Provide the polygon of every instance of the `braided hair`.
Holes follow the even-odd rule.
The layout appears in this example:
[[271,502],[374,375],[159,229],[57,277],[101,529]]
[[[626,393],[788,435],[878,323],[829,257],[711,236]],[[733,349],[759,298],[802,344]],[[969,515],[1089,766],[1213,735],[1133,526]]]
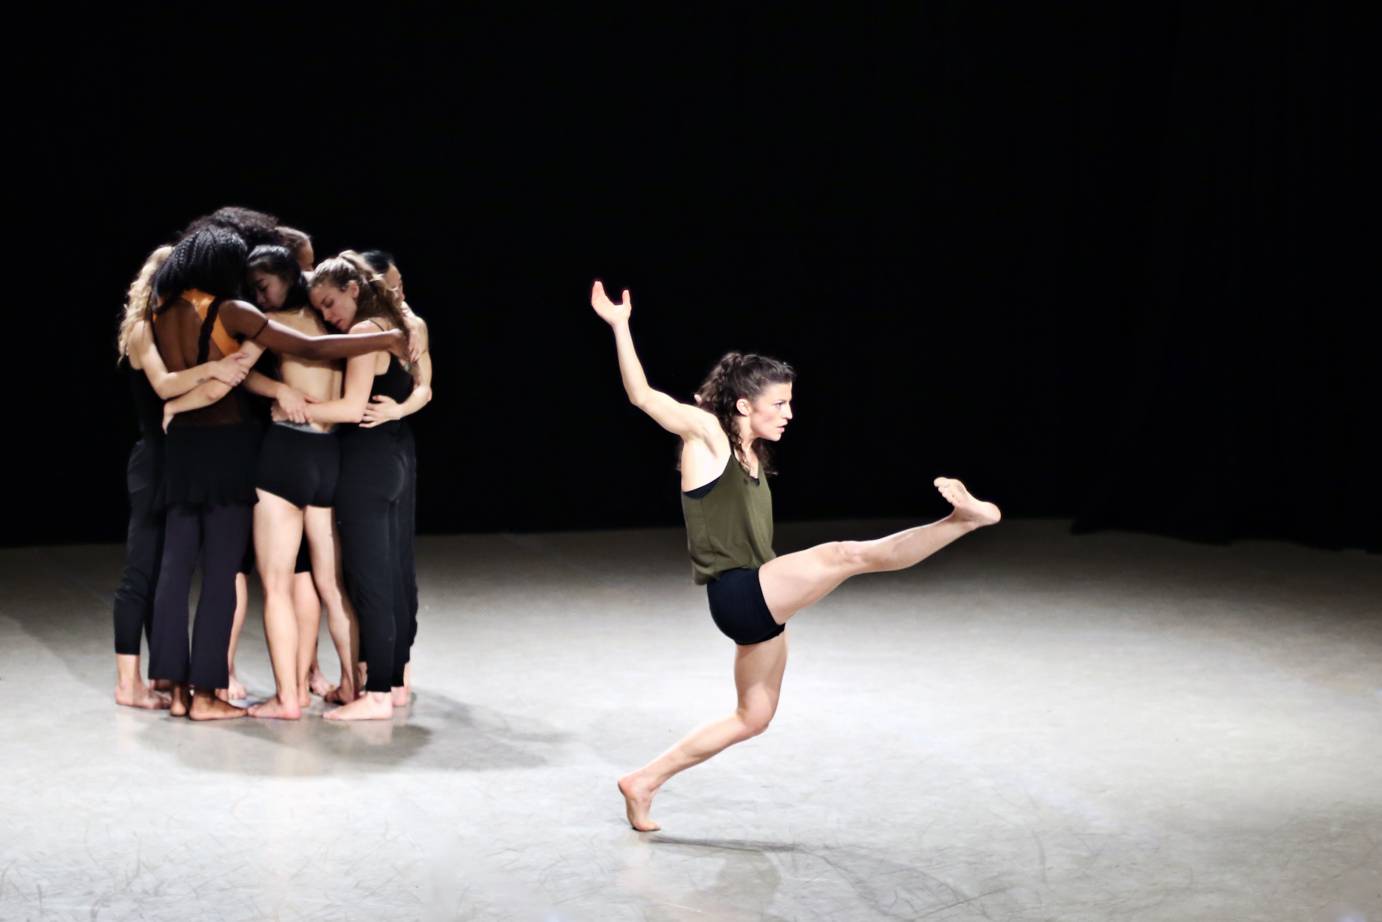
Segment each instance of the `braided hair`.
[[753,400],[772,384],[793,383],[796,371],[786,363],[766,356],[750,353],[729,352],[718,361],[696,392],[694,398],[697,405],[715,416],[729,439],[737,461],[746,466],[746,451],[751,450],[759,461],[760,469],[767,473],[776,473],[771,464],[771,450],[767,441],[755,438],[749,446],[741,443],[738,421],[743,417],[736,405],[740,398]]
[[209,225],[179,240],[154,276],[153,289],[155,298],[167,306],[187,289],[200,289],[220,299],[237,299],[243,297],[248,250],[244,239],[231,230]]

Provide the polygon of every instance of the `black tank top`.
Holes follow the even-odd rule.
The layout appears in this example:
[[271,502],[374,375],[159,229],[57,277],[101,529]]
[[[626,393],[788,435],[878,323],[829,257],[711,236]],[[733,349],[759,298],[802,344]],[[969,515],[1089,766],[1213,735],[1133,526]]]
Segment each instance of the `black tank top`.
[[162,428],[163,401],[153,388],[143,370],[133,368],[126,360],[125,364],[141,438],[150,443],[161,442],[164,436]]

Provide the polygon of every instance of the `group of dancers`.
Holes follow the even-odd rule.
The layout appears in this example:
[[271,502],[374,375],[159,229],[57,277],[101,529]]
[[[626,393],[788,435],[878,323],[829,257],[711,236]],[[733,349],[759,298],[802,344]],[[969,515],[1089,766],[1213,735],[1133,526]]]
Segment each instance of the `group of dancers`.
[[[192,222],[174,243],[153,250],[129,289],[116,343],[129,374],[141,436],[131,452],[127,476],[131,510],[124,567],[114,604],[117,703],[202,720],[252,717],[298,719],[314,691],[338,706],[324,714],[330,720],[384,719],[411,700],[411,651],[416,637],[418,604],[414,559],[417,454],[407,419],[432,399],[428,327],[407,304],[398,267],[388,253],[346,251],[317,265],[309,236],[260,211],[228,206]],[[249,708],[233,667],[254,567],[264,588],[264,622],[276,687],[274,696]],[[317,643],[322,607],[340,663],[339,681],[328,683],[317,666]],[[189,643],[189,594],[198,567],[202,581]],[[149,645],[148,684],[140,674],[141,634]]]
[[[386,718],[410,700],[409,656],[416,630],[417,589],[412,552],[416,462],[405,418],[429,402],[431,369],[426,326],[406,305],[397,268],[387,255],[346,252],[313,267],[309,239],[267,216],[241,209],[224,209],[194,223],[173,247],[156,250],[131,288],[119,345],[131,368],[143,437],[130,460],[131,519],[127,566],[116,603],[117,701],[207,719],[242,716],[231,700],[238,567],[253,523],[254,555],[265,590],[264,618],[278,694],[248,711],[256,717],[298,717],[315,682],[316,638],[322,604],[341,664],[340,681],[323,695],[341,706],[324,714],[333,719]],[[732,714],[699,726],[649,763],[617,780],[630,825],[652,832],[651,800],[672,776],[764,731],[776,712],[787,658],[787,621],[853,576],[910,568],[959,538],[1001,519],[997,505],[976,499],[954,478],[933,480],[953,511],[941,520],[869,541],[836,541],[777,557],[772,551],[771,450],[792,420],[793,368],[767,356],[731,352],[720,359],[688,403],[650,387],[633,345],[629,291],[616,303],[597,280],[590,295],[594,312],[612,328],[622,383],[631,403],[680,440],[681,497],[694,582],[705,585],[712,622],[737,646],[733,669],[738,704]],[[189,653],[187,631],[189,579],[200,558],[204,582]],[[168,689],[144,687],[138,669],[140,624],[150,633],[150,676]],[[263,432],[246,392],[272,400],[271,425]],[[276,361],[268,374],[250,370],[267,350]],[[241,299],[248,286],[259,308]],[[324,335],[327,325],[348,334]]]

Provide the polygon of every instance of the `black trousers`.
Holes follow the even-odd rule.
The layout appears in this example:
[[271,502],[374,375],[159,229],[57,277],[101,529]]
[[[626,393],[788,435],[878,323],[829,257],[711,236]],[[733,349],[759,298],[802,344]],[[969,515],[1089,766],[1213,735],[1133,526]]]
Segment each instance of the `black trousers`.
[[126,546],[126,556],[113,606],[115,654],[139,656],[141,652],[141,635],[149,637],[151,645],[154,597],[164,540],[164,517],[156,504],[162,464],[162,453],[159,447],[140,440],[132,448],[127,468],[127,485],[130,507]]
[[400,561],[409,620],[409,628],[403,662],[410,662],[412,646],[415,642],[418,628],[417,617],[419,608],[415,556],[417,485],[417,464],[415,444],[410,428],[404,425],[402,442],[402,453],[405,481],[403,495],[398,505],[399,521],[398,526]]
[[[235,605],[235,575],[243,558],[251,530],[252,506],[246,504],[197,506],[176,503],[167,510],[163,553],[155,595],[153,632],[150,643],[150,677],[195,685],[200,690],[224,689],[228,683],[228,649]],[[188,636],[189,596],[193,572],[200,562],[202,582],[189,653]]]
[[335,509],[342,550],[344,582],[359,619],[361,659],[368,663],[366,691],[384,692],[402,684],[411,634],[407,592],[403,575],[400,524],[406,477],[401,453],[397,449],[396,434],[385,429],[353,431],[342,443],[342,462]]

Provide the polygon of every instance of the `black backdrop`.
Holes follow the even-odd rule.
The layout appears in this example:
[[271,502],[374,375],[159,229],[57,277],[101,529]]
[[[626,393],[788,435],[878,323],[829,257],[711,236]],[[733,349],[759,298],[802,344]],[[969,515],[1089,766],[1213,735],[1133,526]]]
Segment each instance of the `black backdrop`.
[[1376,459],[1363,451],[1377,414],[1364,395],[1375,344],[1365,336],[1364,217],[1354,86],[1363,21],[1309,4],[1036,5],[952,3],[824,16],[786,7],[755,17],[690,10],[641,16],[397,10],[365,17],[245,6],[78,15],[27,36],[15,102],[19,149],[36,155],[14,179],[26,204],[18,301],[10,332],[23,335],[10,430],[18,500],[0,538],[12,544],[119,539],[124,525],[123,463],[135,430],[111,344],[122,292],[147,251],[196,215],[231,202],[264,209],[313,234],[319,259],[347,246],[395,251],[413,304],[432,323],[436,400],[417,418],[422,528],[430,533],[673,524],[679,520],[672,441],[622,400],[610,334],[585,304],[592,277],[634,290],[634,333],[652,383],[684,398],[727,349],[767,351],[798,366],[797,415],[780,453],[779,517],[930,516],[942,510],[928,483],[938,473],[960,476],[1015,515],[1066,515],[1080,528],[1127,527],[1211,540],[1260,535],[1334,546],[1379,546]]

